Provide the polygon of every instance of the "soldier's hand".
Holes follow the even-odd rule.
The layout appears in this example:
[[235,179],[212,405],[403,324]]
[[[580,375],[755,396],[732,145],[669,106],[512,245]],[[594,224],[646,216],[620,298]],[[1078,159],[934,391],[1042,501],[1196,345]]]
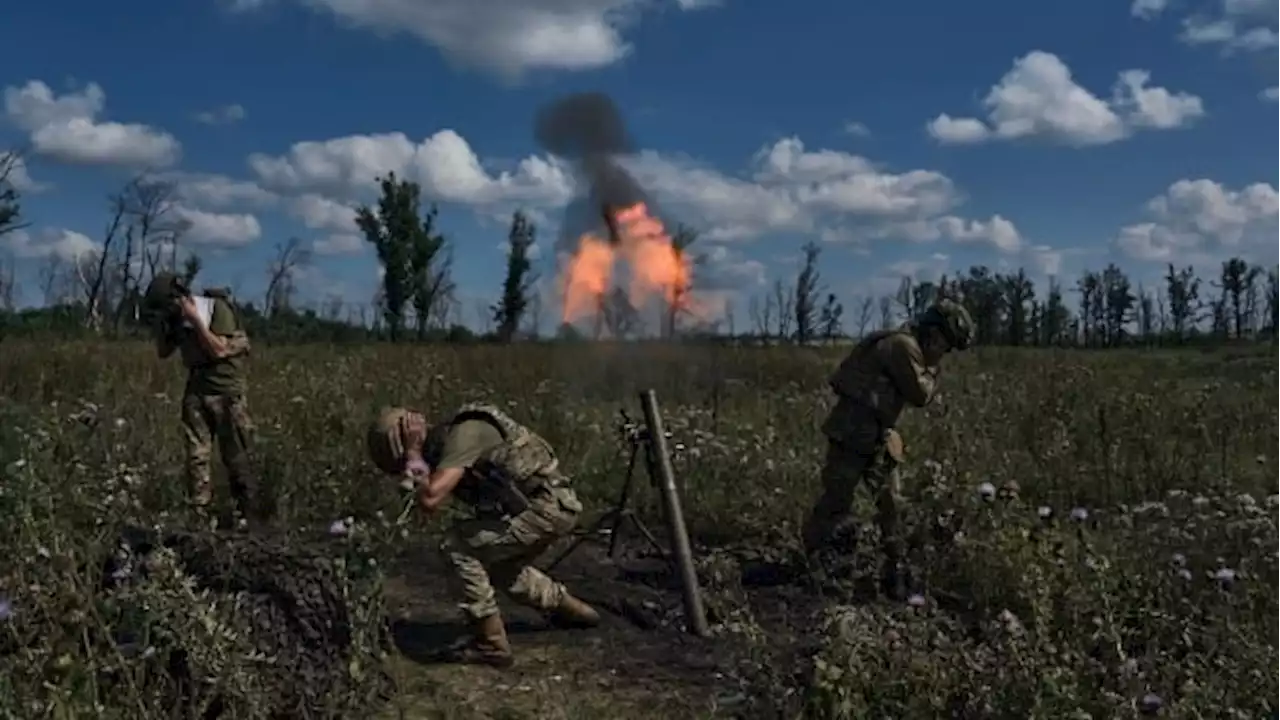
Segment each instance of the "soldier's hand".
[[406,448],[412,450],[420,450],[425,441],[426,431],[426,425],[424,417],[418,413],[408,413],[401,419],[401,433]]

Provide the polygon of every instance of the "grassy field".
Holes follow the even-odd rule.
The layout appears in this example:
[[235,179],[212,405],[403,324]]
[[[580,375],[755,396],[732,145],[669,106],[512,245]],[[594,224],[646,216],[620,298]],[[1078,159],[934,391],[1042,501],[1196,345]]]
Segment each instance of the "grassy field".
[[[871,575],[875,530],[864,524],[847,595],[823,598],[805,584],[758,579],[793,556],[801,519],[814,494],[823,449],[817,429],[831,400],[824,382],[839,353],[814,349],[581,346],[550,347],[277,347],[256,349],[251,366],[251,410],[258,425],[257,461],[276,490],[281,520],[293,527],[324,527],[347,516],[378,534],[399,651],[388,661],[401,689],[381,716],[417,718],[775,717],[1032,718],[1265,718],[1277,712],[1277,367],[1273,347],[1215,351],[1058,351],[985,349],[947,360],[940,403],[906,415],[908,519],[918,539],[912,561],[921,592],[902,605],[861,597],[859,574]],[[401,402],[434,414],[478,398],[497,402],[552,441],[593,514],[605,510],[623,479],[615,423],[620,407],[639,417],[636,391],[655,388],[676,446],[675,460],[716,635],[700,642],[669,628],[643,630],[611,613],[599,632],[554,633],[513,609],[518,666],[511,671],[430,665],[419,652],[457,628],[431,549],[440,521],[391,525],[400,501],[394,484],[371,473],[362,451],[362,428],[378,405]],[[95,698],[94,669],[116,660],[87,652],[78,640],[105,619],[84,566],[113,542],[120,524],[174,516],[182,503],[178,409],[183,373],[142,344],[5,342],[0,348],[0,617],[0,638],[25,633],[24,648],[0,655],[0,717],[141,717],[139,700],[118,691]],[[678,605],[664,588],[611,574],[589,549],[561,573],[571,585],[609,608],[631,595],[659,608]],[[656,502],[646,490],[635,505],[657,525]],[[34,631],[23,616],[46,618]]]

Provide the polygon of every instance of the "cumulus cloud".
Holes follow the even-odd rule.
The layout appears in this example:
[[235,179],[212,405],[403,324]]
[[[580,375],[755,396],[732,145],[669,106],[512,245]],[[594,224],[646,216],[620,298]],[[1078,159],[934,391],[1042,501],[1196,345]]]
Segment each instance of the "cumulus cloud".
[[982,103],[987,112],[987,120],[941,114],[928,123],[925,129],[939,142],[950,144],[971,144],[985,141],[1042,138],[1076,147],[1107,144],[1127,138],[1139,129],[1167,130],[1186,127],[1205,114],[1201,98],[1190,94],[1149,86],[1150,72],[1143,70],[1126,70],[1119,74],[1109,99],[1103,99],[1076,83],[1069,68],[1055,54],[1036,50],[1016,60],[1012,68],[989,91]]
[[[1280,9],[1274,0],[1214,0],[1197,6],[1193,12],[1182,18],[1179,39],[1189,45],[1218,46],[1225,55],[1241,51],[1258,51],[1274,49],[1277,45],[1277,21],[1280,16]],[[1146,20],[1152,20],[1176,8],[1166,0],[1133,0],[1130,11],[1134,16]]]
[[46,84],[37,80],[31,80],[21,87],[7,87],[4,92],[5,109],[8,120],[28,135],[31,146],[36,153],[70,164],[85,164],[163,167],[175,164],[181,156],[181,145],[172,135],[147,125],[100,120],[105,104],[105,94],[99,85],[91,82],[81,90],[58,95]]
[[710,241],[724,241],[754,238],[773,233],[814,233],[827,240],[863,242],[878,239],[898,239],[922,242],[941,238],[957,242],[981,242],[1004,252],[1014,252],[1022,245],[1016,227],[1000,215],[985,221],[966,220],[951,213],[963,201],[952,180],[937,171],[918,169],[896,173],[881,168],[866,158],[833,150],[808,150],[798,137],[781,139],[755,153],[749,174],[738,178],[688,160],[644,153],[626,163],[644,187],[655,195],[662,206],[687,214]]
[[377,178],[393,172],[399,177],[419,182],[427,199],[478,206],[512,203],[546,206],[562,206],[572,194],[572,181],[567,169],[554,160],[533,156],[521,160],[510,169],[493,172],[485,168],[466,140],[453,130],[441,130],[417,144],[400,132],[371,135],[356,135],[321,141],[305,141],[294,144],[285,156],[250,155],[250,167],[265,187],[280,192],[304,193],[343,198],[362,197],[376,191]]
[[[531,70],[585,71],[610,65],[629,55],[633,49],[623,36],[643,12],[657,5],[651,0],[488,0],[484,2],[456,0],[292,0],[306,8],[329,13],[348,26],[384,33],[408,33],[437,48],[450,61],[513,79]],[[705,0],[677,0],[673,5],[687,12],[719,4]],[[267,0],[235,0],[233,7],[244,11],[268,5]]]
[[197,112],[194,117],[197,122],[207,125],[227,125],[236,123],[246,118],[246,110],[240,104],[228,104],[208,110]]
[[261,237],[261,227],[256,217],[251,214],[227,213],[216,213],[179,205],[174,207],[174,215],[186,226],[182,239],[193,244],[216,248],[240,247],[248,244]]
[[312,251],[320,255],[346,255],[357,254],[363,251],[366,245],[365,239],[361,235],[337,233],[312,242]]
[[[731,175],[687,157],[645,151],[619,159],[651,196],[661,217],[670,224],[680,221],[696,226],[705,240],[716,242],[749,239],[777,233],[812,233],[827,239],[862,243],[878,239],[931,240],[939,238],[962,243],[983,243],[1003,253],[1020,251],[1023,242],[1012,222],[998,215],[985,220],[965,219],[953,212],[964,201],[951,179],[939,172],[922,168],[893,172],[864,157],[836,150],[808,148],[798,137],[786,137],[755,151],[745,172]],[[397,132],[298,142],[282,155],[253,154],[248,162],[263,196],[283,196],[287,211],[311,229],[334,235],[355,234],[354,205],[377,197],[377,178],[391,174],[420,183],[425,200],[454,203],[472,208],[482,217],[506,220],[517,206],[546,228],[545,219],[566,206],[577,193],[573,168],[554,156],[530,156],[499,169],[483,162],[467,141],[454,130],[441,130],[418,143]],[[209,191],[209,196],[231,196],[229,180]]]
[[844,130],[846,133],[855,137],[869,137],[871,133],[868,127],[863,123],[855,121],[849,121],[844,126]]
[[25,159],[16,152],[0,152],[0,187],[6,184],[22,193],[37,193],[50,188],[48,184],[36,181],[30,176]]
[[279,199],[275,194],[263,188],[255,182],[230,178],[222,175],[214,174],[176,172],[160,175],[162,179],[173,182],[178,193],[186,204],[201,208],[223,209],[248,206],[261,208],[273,206]]
[[100,252],[101,245],[79,232],[58,228],[45,228],[34,234],[21,229],[0,236],[0,246],[18,258],[31,259],[39,259],[54,257],[70,262],[79,260],[80,258]]
[[1162,13],[1166,8],[1168,4],[1168,0],[1133,0],[1130,8],[1132,16],[1144,19],[1153,19]]
[[1266,258],[1274,265],[1277,248],[1277,188],[1269,183],[1254,183],[1235,191],[1209,179],[1183,180],[1174,183],[1162,194],[1150,200],[1144,209],[1149,220],[1122,228],[1114,243],[1124,255],[1137,260],[1158,262],[1191,263],[1226,254],[1240,255],[1253,259]]

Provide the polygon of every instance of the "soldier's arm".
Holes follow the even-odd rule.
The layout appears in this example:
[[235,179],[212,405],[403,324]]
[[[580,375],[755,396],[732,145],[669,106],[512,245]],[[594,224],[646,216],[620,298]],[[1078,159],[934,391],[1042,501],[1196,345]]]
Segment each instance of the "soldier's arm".
[[915,345],[906,342],[894,343],[888,357],[887,370],[895,385],[906,400],[916,407],[923,407],[931,401],[937,389],[937,371],[925,365],[922,353]]
[[437,512],[448,499],[469,468],[479,457],[485,448],[489,438],[485,431],[496,433],[488,424],[478,420],[467,420],[451,427],[440,440],[439,451],[427,453],[439,457],[426,480],[418,486],[418,501],[423,510],[429,513]]
[[194,328],[199,342],[204,350],[215,360],[219,360],[243,354],[248,348],[248,337],[243,331],[237,328],[232,312],[223,301],[217,300],[207,326],[196,318],[188,319]]

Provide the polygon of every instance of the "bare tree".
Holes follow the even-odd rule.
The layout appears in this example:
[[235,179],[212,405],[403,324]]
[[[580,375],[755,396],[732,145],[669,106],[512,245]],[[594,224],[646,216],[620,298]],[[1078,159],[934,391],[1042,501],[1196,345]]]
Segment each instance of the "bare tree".
[[97,330],[101,328],[103,297],[107,292],[106,283],[108,279],[109,261],[125,218],[126,206],[123,194],[117,194],[108,198],[110,217],[105,229],[100,251],[78,263],[80,282],[84,290],[86,304],[84,322],[87,327]]
[[64,257],[55,253],[50,253],[44,257],[39,267],[37,275],[39,280],[43,304],[47,307],[54,307],[62,304],[69,299],[69,291],[73,276],[71,266]]
[[541,335],[540,329],[542,324],[543,302],[543,295],[542,288],[535,283],[530,289],[529,300],[529,304],[526,310],[527,330],[528,335],[533,338],[539,338]]
[[769,337],[773,328],[773,318],[775,310],[773,295],[766,293],[763,298],[754,296],[750,299],[748,311],[758,336],[762,340]]
[[857,306],[857,338],[865,337],[873,316],[875,303],[874,299],[870,296],[861,296],[858,301]]
[[268,281],[264,298],[264,308],[269,317],[290,308],[296,289],[296,272],[298,268],[309,263],[311,258],[310,251],[304,248],[300,239],[296,237],[290,237],[285,243],[276,245],[276,254],[268,269]]
[[794,297],[792,289],[786,286],[780,278],[774,282],[772,290],[773,301],[778,312],[777,319],[777,337],[782,341],[791,336],[791,329],[794,318],[793,310],[794,306]]
[[0,265],[0,309],[7,312],[13,311],[16,305],[15,299],[17,294],[18,285],[16,278],[16,264],[11,257]]
[[176,185],[171,182],[152,179],[144,172],[130,180],[113,201],[123,207],[122,222],[125,227],[123,253],[118,266],[121,282],[120,299],[115,316],[115,323],[118,327],[125,316],[130,314],[136,322],[140,289],[155,274],[165,256],[176,260],[175,248],[181,235],[189,228],[189,224],[177,215],[178,195]]
[[895,301],[893,297],[886,295],[881,297],[879,301],[880,319],[880,330],[888,330],[893,326]]
[[13,179],[22,167],[22,154],[16,150],[0,151],[0,236],[24,228],[29,224],[21,221],[21,210],[18,191],[14,184]]

